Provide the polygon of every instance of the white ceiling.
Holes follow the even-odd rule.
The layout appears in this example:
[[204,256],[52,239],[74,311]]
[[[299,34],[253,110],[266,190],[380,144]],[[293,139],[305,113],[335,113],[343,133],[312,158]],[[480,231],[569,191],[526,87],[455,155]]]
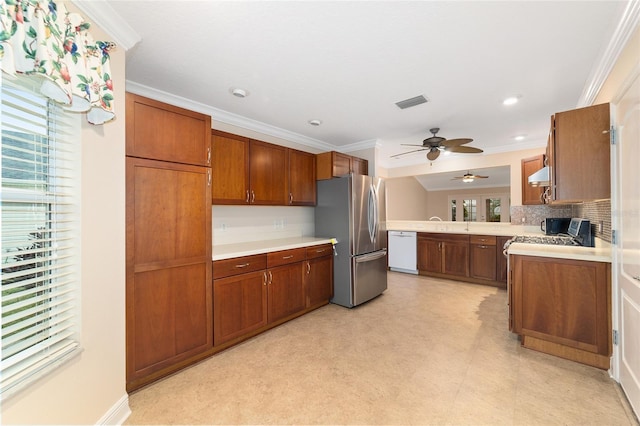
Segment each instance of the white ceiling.
[[[455,190],[459,190],[483,188],[510,187],[510,166],[501,166],[499,167],[478,168],[467,170],[437,173],[416,176],[417,181],[428,191]],[[460,179],[454,179],[463,175],[468,172],[474,175],[488,176],[486,178],[476,179],[472,182],[464,182]]]
[[[245,122],[268,133],[287,132],[296,141],[318,148],[347,151],[379,144],[379,164],[389,167],[426,162],[424,153],[410,154],[397,161],[387,157],[409,149],[400,143],[421,144],[431,127],[441,127],[439,135],[449,139],[467,137],[475,139],[469,146],[481,147],[486,154],[545,146],[550,114],[576,107],[624,12],[627,1],[334,1],[225,1],[140,1],[120,0],[107,3],[142,39],[127,54],[127,89],[153,88],[212,108],[214,121],[233,117],[235,124]],[[418,95],[425,95],[430,102],[402,111],[394,103]],[[519,104],[509,107],[502,105],[503,98],[514,95],[521,96]],[[250,92],[243,100],[230,94],[230,89],[238,87]],[[319,128],[307,124],[310,119],[323,120]],[[519,134],[527,135],[521,142],[512,139]]]

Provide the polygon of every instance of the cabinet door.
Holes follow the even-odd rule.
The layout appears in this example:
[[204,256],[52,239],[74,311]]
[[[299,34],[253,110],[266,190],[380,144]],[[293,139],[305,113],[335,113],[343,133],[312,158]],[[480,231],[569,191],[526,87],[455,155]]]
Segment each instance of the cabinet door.
[[496,245],[490,245],[470,244],[470,276],[472,277],[496,281]]
[[554,144],[553,155],[554,201],[580,201],[610,198],[610,126],[610,113],[609,104],[602,104],[555,114]]
[[302,310],[306,308],[306,296],[303,283],[303,263],[300,262],[274,268],[270,268],[267,272],[268,276],[268,321],[273,322],[286,317]]
[[352,166],[352,170],[354,174],[364,175],[368,175],[368,162],[367,160],[355,157],[351,157]]
[[315,307],[327,303],[333,296],[333,260],[332,256],[325,256],[309,260],[305,264],[306,270],[305,281],[307,293],[307,307]]
[[350,156],[336,152],[332,152],[333,162],[332,171],[333,177],[338,177],[350,174],[352,170],[351,156]]
[[524,159],[521,160],[521,171],[522,175],[521,179],[522,195],[522,205],[532,205],[543,204],[543,197],[544,187],[534,187],[528,184],[528,177],[539,170],[544,167],[544,155],[540,155]]
[[441,242],[435,239],[419,237],[417,241],[417,258],[418,268],[420,271],[441,273],[442,268]]
[[127,224],[126,261],[127,383],[132,382],[210,348],[212,344],[211,277],[211,218],[209,177],[210,169],[203,167],[127,157],[126,162],[126,220]]
[[258,141],[251,140],[249,156],[250,172],[250,201],[252,204],[269,205],[284,205],[288,204],[287,178],[287,148]]
[[611,355],[610,334],[610,294],[609,267],[606,263],[523,256],[514,256],[516,260],[514,272],[514,301],[516,309],[514,319],[521,334],[534,337],[578,349],[606,356]]
[[289,164],[289,205],[306,205],[311,206],[316,204],[316,162],[315,155],[310,153],[290,149],[288,150]]
[[212,204],[249,204],[249,150],[250,146],[249,139],[217,131],[212,131]]
[[126,93],[126,155],[135,157],[168,161],[180,163],[206,166],[210,166],[211,151],[210,142],[211,120],[209,116],[191,111],[133,94]]
[[442,244],[442,273],[450,275],[469,277],[469,245],[468,240],[459,242],[457,241],[449,241],[445,240]]
[[259,271],[213,280],[214,344],[218,345],[243,335],[267,324],[267,296],[266,271]]

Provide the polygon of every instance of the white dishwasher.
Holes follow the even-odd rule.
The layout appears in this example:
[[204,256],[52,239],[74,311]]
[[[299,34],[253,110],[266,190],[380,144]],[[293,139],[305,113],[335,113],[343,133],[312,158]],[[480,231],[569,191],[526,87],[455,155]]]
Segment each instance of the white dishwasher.
[[389,266],[392,271],[404,272],[407,273],[418,274],[417,265],[417,233],[405,231],[389,231],[388,236],[388,243],[389,247],[388,256]]

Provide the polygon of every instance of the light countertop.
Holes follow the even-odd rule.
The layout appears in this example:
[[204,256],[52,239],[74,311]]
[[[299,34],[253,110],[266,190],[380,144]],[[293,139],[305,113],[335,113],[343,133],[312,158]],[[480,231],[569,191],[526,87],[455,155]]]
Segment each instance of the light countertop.
[[417,221],[395,220],[387,220],[386,225],[386,229],[390,231],[410,231],[423,232],[446,233],[505,236],[526,235],[543,235],[539,226],[516,225],[506,222],[466,222],[444,221]]
[[566,246],[543,244],[514,243],[509,246],[508,252],[510,254],[568,259],[592,261],[611,263],[611,248],[609,243],[596,239],[596,247]]
[[287,238],[272,240],[246,242],[234,244],[214,245],[212,257],[213,261],[251,255],[260,254],[276,251],[299,248],[304,247],[331,243],[331,239],[326,238],[304,237]]

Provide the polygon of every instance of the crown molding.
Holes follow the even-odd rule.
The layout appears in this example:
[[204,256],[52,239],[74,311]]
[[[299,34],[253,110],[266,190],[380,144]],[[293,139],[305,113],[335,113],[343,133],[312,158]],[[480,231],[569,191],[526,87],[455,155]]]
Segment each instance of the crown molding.
[[325,142],[258,121],[254,120],[201,103],[128,80],[126,80],[126,91],[187,109],[210,115],[213,121],[223,122],[224,123],[286,140],[306,146],[324,151],[336,150],[336,146]]
[[606,48],[602,54],[600,59],[592,69],[586,84],[578,101],[577,107],[583,107],[592,105],[629,39],[637,28],[640,21],[640,0],[629,1],[615,30]]
[[141,36],[129,25],[120,17],[106,0],[70,0],[76,6],[93,21],[96,25],[109,34],[116,44],[126,50],[129,50],[141,41]]
[[334,147],[334,150],[344,153],[374,148],[379,147],[381,143],[378,139],[369,139],[371,140],[366,140],[338,147]]

